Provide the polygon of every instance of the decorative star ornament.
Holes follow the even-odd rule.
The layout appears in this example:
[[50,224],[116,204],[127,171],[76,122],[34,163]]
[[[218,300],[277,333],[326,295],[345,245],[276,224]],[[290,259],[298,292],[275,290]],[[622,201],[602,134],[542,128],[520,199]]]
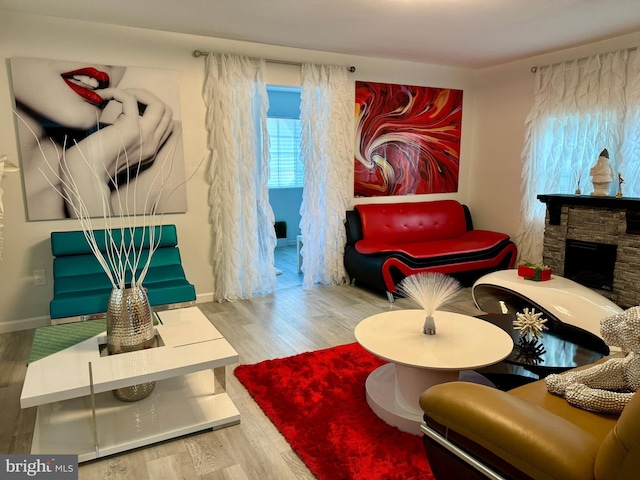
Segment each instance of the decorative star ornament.
[[523,312],[516,312],[516,320],[513,321],[514,330],[520,330],[520,335],[525,338],[528,337],[532,339],[537,339],[543,336],[543,330],[548,330],[548,328],[545,324],[548,320],[541,318],[542,312],[535,313],[535,307],[530,310],[528,308],[524,308]]

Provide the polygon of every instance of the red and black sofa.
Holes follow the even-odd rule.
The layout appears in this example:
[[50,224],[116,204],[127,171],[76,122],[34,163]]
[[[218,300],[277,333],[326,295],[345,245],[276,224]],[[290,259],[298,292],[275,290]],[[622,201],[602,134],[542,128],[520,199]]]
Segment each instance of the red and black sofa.
[[487,272],[514,267],[517,255],[516,247],[507,234],[484,230],[474,230],[469,208],[455,200],[437,200],[439,201],[380,204],[361,204],[346,212],[347,243],[345,247],[344,264],[352,283],[362,284],[377,290],[386,291],[389,301],[393,301],[397,285],[404,277],[420,272],[437,272],[453,276],[467,286]]

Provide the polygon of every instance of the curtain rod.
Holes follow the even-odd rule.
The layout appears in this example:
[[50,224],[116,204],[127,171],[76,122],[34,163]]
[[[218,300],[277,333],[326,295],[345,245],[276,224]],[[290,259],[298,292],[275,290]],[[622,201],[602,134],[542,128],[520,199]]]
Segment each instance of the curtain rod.
[[[535,66],[531,67],[531,73],[536,73],[537,71],[541,66]],[[632,47],[625,49],[629,52],[637,50],[638,47]],[[581,61],[589,58],[591,57],[582,57],[577,59],[577,61]],[[559,65],[564,62],[560,62],[552,64],[549,66],[555,66]],[[611,52],[607,52],[599,55],[604,55],[608,53],[613,53]]]
[[[303,63],[298,62],[270,59],[265,59],[266,62],[286,65],[301,66]],[[193,57],[208,56],[209,52],[197,50],[193,50]],[[351,67],[346,67],[348,71],[352,73],[356,71],[356,66],[349,66]]]

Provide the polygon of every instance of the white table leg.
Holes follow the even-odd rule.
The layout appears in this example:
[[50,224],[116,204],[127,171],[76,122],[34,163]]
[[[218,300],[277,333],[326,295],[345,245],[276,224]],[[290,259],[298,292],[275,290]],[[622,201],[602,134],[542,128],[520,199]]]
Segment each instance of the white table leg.
[[225,365],[221,367],[217,367],[213,369],[214,377],[214,394],[226,393],[226,370]]
[[[390,363],[382,366],[372,372],[367,379],[366,383],[367,401],[370,407],[376,415],[389,424],[396,427],[402,431],[418,435],[422,435],[419,426],[422,421],[423,413],[419,406],[419,395],[430,386],[447,381],[458,380],[459,372],[455,371],[433,371],[402,366]],[[423,376],[418,372],[429,373]],[[397,386],[400,381],[401,386]]]
[[421,394],[430,387],[437,384],[458,380],[459,374],[458,370],[434,370],[417,368],[398,364],[395,364],[395,391],[396,401],[403,409],[418,415],[422,417],[423,412],[419,405],[419,399]]

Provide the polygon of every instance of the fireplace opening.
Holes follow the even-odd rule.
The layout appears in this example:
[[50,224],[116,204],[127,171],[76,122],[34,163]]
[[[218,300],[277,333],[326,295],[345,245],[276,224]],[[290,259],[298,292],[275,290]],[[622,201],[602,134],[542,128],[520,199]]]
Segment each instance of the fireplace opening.
[[564,276],[582,285],[607,291],[613,291],[614,272],[617,253],[617,245],[606,244],[567,239],[565,254]]

